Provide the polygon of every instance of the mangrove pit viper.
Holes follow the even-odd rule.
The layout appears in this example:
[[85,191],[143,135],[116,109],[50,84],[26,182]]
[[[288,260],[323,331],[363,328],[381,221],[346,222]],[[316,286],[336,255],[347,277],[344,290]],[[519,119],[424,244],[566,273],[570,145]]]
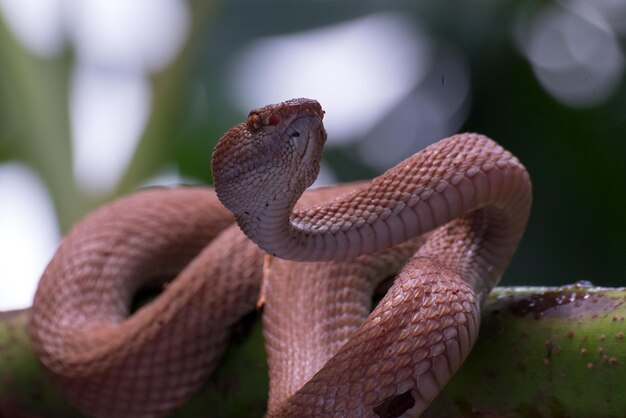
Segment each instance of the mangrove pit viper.
[[[212,164],[215,190],[203,188],[150,189],[120,199],[93,212],[74,227],[64,239],[44,273],[34,300],[30,330],[37,355],[69,402],[91,417],[162,417],[182,403],[207,380],[228,343],[231,330],[241,317],[262,305],[264,333],[270,373],[268,417],[418,417],[463,362],[477,337],[482,302],[502,275],[523,234],[531,206],[531,187],[527,171],[512,154],[482,134],[460,134],[437,142],[369,182],[305,191],[317,176],[326,135],[321,106],[315,100],[297,99],[251,111],[247,120],[226,132],[215,148]],[[131,301],[139,289],[168,282],[157,299],[131,314]],[[383,279],[400,270],[397,277],[379,304],[371,312],[372,294]]]

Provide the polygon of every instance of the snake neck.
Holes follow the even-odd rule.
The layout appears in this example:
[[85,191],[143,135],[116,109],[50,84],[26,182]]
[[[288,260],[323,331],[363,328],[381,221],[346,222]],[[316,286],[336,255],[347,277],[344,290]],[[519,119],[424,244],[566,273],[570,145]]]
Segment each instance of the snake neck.
[[[488,138],[477,135],[469,134],[450,138],[428,148],[425,152],[408,159],[366,185],[324,204],[301,210],[293,208],[300,194],[276,188],[270,198],[257,203],[251,198],[246,199],[248,208],[245,212],[236,214],[238,223],[248,237],[269,254],[285,259],[314,261],[343,260],[380,251],[430,231],[455,219],[479,210],[489,212],[486,231],[474,236],[488,241],[494,253],[494,264],[493,271],[485,272],[496,280],[505,266],[499,260],[503,260],[514,251],[526,224],[530,202],[530,185],[527,172],[517,160]],[[451,233],[448,241],[454,246],[460,233]],[[468,154],[466,148],[480,150]],[[444,154],[449,161],[439,161]],[[435,255],[440,249],[431,251]]]
[[[493,251],[486,255],[484,265],[493,264],[493,277],[498,277],[508,257],[516,247],[527,220],[530,203],[530,184],[526,170],[515,157],[487,137],[475,134],[456,135],[432,145],[397,165],[364,187],[334,201],[308,210],[294,210],[296,202],[317,175],[326,133],[322,124],[323,112],[318,102],[306,99],[299,99],[251,111],[247,121],[230,129],[219,141],[213,155],[213,174],[216,191],[222,203],[234,213],[241,228],[248,237],[267,253],[280,258],[298,261],[316,261],[343,260],[383,250],[430,231],[460,217],[466,217],[476,210],[490,210],[489,229],[476,239],[483,239]],[[451,244],[461,237],[461,233],[449,235]]]

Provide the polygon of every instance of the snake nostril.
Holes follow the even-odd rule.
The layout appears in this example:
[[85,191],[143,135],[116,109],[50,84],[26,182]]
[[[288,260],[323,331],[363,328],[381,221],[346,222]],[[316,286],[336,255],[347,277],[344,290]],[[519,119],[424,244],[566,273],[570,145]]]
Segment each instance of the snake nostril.
[[395,418],[400,417],[403,413],[412,408],[415,404],[415,400],[409,390],[403,393],[387,399],[372,409],[381,418]]

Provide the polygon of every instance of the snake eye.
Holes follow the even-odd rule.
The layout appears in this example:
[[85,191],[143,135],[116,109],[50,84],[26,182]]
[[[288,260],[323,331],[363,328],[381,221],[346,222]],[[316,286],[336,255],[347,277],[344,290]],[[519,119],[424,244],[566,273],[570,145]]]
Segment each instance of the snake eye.
[[254,113],[250,113],[247,120],[247,126],[250,131],[256,131],[260,129],[262,125],[262,121],[260,116],[258,114]]

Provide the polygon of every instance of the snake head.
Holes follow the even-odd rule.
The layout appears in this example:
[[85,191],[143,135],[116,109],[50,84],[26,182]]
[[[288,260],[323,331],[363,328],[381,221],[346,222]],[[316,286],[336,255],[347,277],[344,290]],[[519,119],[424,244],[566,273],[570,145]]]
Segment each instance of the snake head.
[[322,121],[324,113],[318,101],[307,99],[294,99],[282,103],[269,105],[250,112],[246,122],[240,123],[226,132],[219,141],[213,153],[212,166],[215,188],[221,202],[235,214],[242,229],[248,222],[247,218],[257,217],[266,208],[278,205],[284,206],[288,203],[293,206],[299,197],[314,181],[318,174],[323,146],[326,140],[326,133]]

